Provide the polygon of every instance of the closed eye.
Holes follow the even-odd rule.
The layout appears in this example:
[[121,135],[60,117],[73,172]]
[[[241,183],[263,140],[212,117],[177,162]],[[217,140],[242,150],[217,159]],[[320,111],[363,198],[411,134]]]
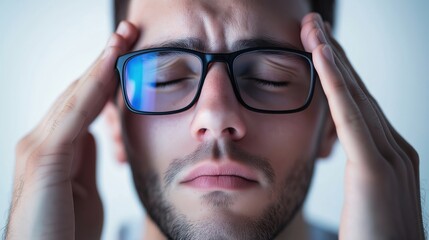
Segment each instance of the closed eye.
[[164,88],[168,87],[173,86],[182,82],[191,79],[189,78],[182,78],[178,79],[172,80],[160,82],[152,82],[148,83],[149,86],[153,88]]
[[248,78],[248,80],[254,81],[256,84],[265,87],[274,87],[278,88],[283,87],[287,87],[289,84],[289,82],[283,81],[273,81],[256,78]]

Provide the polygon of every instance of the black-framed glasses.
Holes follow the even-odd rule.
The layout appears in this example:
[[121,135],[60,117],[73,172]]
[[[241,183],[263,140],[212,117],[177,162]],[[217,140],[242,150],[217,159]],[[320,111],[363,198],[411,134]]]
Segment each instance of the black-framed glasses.
[[155,115],[179,113],[190,108],[198,101],[208,70],[209,64],[215,62],[225,62],[232,87],[238,101],[246,108],[252,111],[263,113],[281,114],[301,111],[308,107],[313,95],[315,83],[315,70],[310,53],[293,49],[272,47],[265,48],[250,48],[230,53],[205,53],[188,49],[167,47],[148,49],[129,53],[119,57],[116,64],[117,70],[120,76],[122,91],[127,106],[133,113]]

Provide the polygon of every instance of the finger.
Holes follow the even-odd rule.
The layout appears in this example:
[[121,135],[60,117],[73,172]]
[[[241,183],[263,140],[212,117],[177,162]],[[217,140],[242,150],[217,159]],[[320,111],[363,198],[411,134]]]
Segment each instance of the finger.
[[[369,92],[356,72],[350,63],[344,51],[338,42],[333,38],[329,23],[324,23],[323,31],[333,48],[336,61],[342,75],[349,79],[346,83],[353,96],[358,96],[363,95],[367,100],[363,103],[357,105],[362,112],[366,122],[375,141],[388,160],[395,165],[396,171],[403,189],[407,189],[410,193],[405,193],[400,197],[405,199],[404,203],[413,203],[418,207],[410,206],[402,206],[409,211],[405,215],[412,215],[414,219],[421,218],[421,209],[419,189],[418,166],[418,156],[414,149],[402,138],[390,124],[378,104]],[[413,201],[406,200],[412,195]],[[410,158],[413,163],[411,167],[409,163]],[[373,115],[373,120],[369,119]],[[413,197],[417,195],[417,198]]]
[[89,132],[85,131],[79,137],[75,156],[73,169],[71,173],[73,198],[76,226],[75,224],[76,239],[93,239],[100,236],[102,224],[99,223],[103,218],[103,212],[101,200],[96,185],[96,145],[94,137]]
[[[113,33],[102,55],[83,77],[81,79],[75,91],[79,93],[79,98],[87,101],[82,101],[83,108],[81,110],[85,111],[90,110],[97,105],[96,97],[104,99],[108,96],[105,96],[113,93],[110,91],[116,87],[117,81],[115,73],[112,69],[114,69],[114,65],[118,56],[130,50],[138,37],[138,31],[134,25],[127,21],[122,21],[119,25],[117,31]],[[97,115],[101,109],[98,108],[92,116]],[[84,98],[86,96],[92,96],[93,98],[92,99]],[[99,94],[92,95],[95,91]]]
[[43,129],[43,126],[47,125],[51,121],[53,116],[57,115],[59,111],[59,107],[63,104],[66,99],[70,97],[71,94],[74,90],[77,85],[78,81],[79,80],[77,80],[67,87],[67,88],[55,101],[53,105],[50,108],[36,127],[33,132],[33,135],[38,136],[41,134],[41,130]]
[[[313,60],[325,93],[327,97],[333,119],[336,126],[339,139],[344,145],[349,156],[360,156],[359,159],[370,159],[375,158],[370,153],[376,153],[377,152],[367,126],[360,110],[350,93],[344,78],[341,72],[336,65],[332,49],[325,40],[324,38],[320,37],[322,32],[317,24],[318,14],[308,14],[302,21],[301,37],[305,50],[313,52]],[[357,159],[354,157],[349,157],[349,159]]]
[[329,23],[325,22],[325,32],[328,36],[327,38],[334,50],[335,55],[343,65],[343,67],[349,76],[353,77],[360,91],[368,97],[374,112],[377,114],[378,118],[386,136],[387,140],[391,146],[397,153],[400,157],[400,159],[410,159],[412,163],[413,167],[413,172],[416,173],[416,166],[418,169],[418,155],[412,146],[402,138],[392,126],[386,117],[378,104],[374,98],[369,92],[365,85],[355,70],[352,66],[345,52],[340,44],[336,40],[332,35]]
[[[343,49],[337,41],[332,36],[329,28],[325,22],[323,30],[327,40],[333,47],[335,58],[341,73],[351,81],[346,81],[348,87],[355,99],[359,100],[363,95],[364,102],[358,102],[358,107],[362,112],[375,142],[385,158],[393,165],[400,179],[402,179],[399,184],[401,184],[403,189],[407,189],[411,194],[405,194],[400,197],[405,198],[417,195],[417,198],[413,201],[417,208],[411,206],[406,209],[410,209],[408,214],[412,214],[418,218],[420,211],[419,182],[418,174],[415,174],[418,169],[418,165],[408,163],[410,158],[404,151],[398,141],[405,141],[401,145],[407,147],[408,143],[400,137],[390,124],[378,105],[350,63]],[[393,136],[394,132],[398,136]],[[413,150],[410,151],[413,155]]]
[[[409,192],[409,194],[405,194],[400,197],[404,198],[408,198],[413,197],[411,202],[413,202],[414,206],[404,207],[409,214],[413,214],[415,219],[422,219],[422,215],[420,197],[420,190],[419,167],[418,163],[419,159],[417,153],[396,131],[390,124],[376,101],[372,98],[371,100],[373,104],[374,108],[378,115],[382,120],[383,127],[385,131],[388,136],[389,141],[401,157],[401,161],[396,161],[396,171],[401,180],[399,183],[403,186],[403,189],[407,189]],[[408,147],[410,148],[410,153],[406,153],[404,149]],[[410,202],[409,200],[404,202]]]
[[384,114],[376,100],[372,97],[371,99],[375,107],[383,118],[387,127],[390,131],[390,133],[397,143],[408,157],[412,163],[414,168],[414,172],[418,177],[419,171],[419,156],[415,149],[399,134],[391,124]]
[[329,23],[325,22],[324,25],[324,32],[327,36],[328,41],[333,47],[335,56],[339,59],[348,74],[353,77],[357,85],[357,88],[367,96],[368,96],[370,104],[378,119],[382,127],[386,140],[395,153],[397,161],[393,160],[389,161],[397,166],[394,166],[401,180],[400,184],[404,186],[403,189],[407,189],[411,192],[409,195],[405,194],[402,197],[412,196],[417,195],[414,202],[417,208],[412,207],[408,207],[409,214],[413,214],[421,220],[421,212],[419,174],[419,158],[417,153],[413,147],[395,130],[372,95],[371,95],[363,82],[352,66],[343,48],[333,36],[332,34],[332,30]]
[[[388,120],[385,116],[375,99],[372,98],[371,100],[376,110],[378,115],[383,119],[382,124],[390,138],[393,139],[392,142],[393,147],[399,152],[403,160],[401,163],[405,163],[397,167],[397,172],[399,172],[401,179],[405,179],[401,183],[409,190],[411,194],[407,195],[403,195],[403,197],[416,196],[414,199],[415,208],[412,206],[408,208],[409,214],[414,214],[418,219],[422,219],[421,200],[420,189],[419,158],[417,153],[411,145],[393,128]],[[405,171],[403,170],[405,166]]]
[[[131,45],[128,42],[123,36],[116,33],[114,33],[109,41],[108,46],[105,50],[102,57],[97,62],[82,78],[73,95],[77,96],[80,101],[77,102],[77,109],[75,110],[81,111],[89,115],[91,121],[97,116],[106,102],[108,97],[112,95],[117,85],[117,80],[114,70],[114,65],[118,56],[126,52]],[[122,24],[118,27],[124,26]]]
[[[396,146],[394,146],[398,151],[401,157],[411,159],[413,163],[413,166],[418,166],[418,155],[414,148],[396,131],[390,123],[377,102],[373,96],[369,92],[369,91],[353,67],[349,67],[349,70],[356,80],[357,83],[360,88],[370,99],[375,110],[383,121],[382,124],[385,125],[386,134],[390,135],[389,138],[393,138]],[[348,66],[352,65],[347,57],[345,52],[342,47],[334,37],[327,31],[330,34],[328,38],[332,44],[334,51],[338,57],[343,62]]]
[[[72,83],[60,96],[55,102],[48,112],[36,127],[18,143],[16,151],[17,155],[17,167],[15,173],[15,177],[17,184],[24,171],[24,169],[28,160],[41,146],[46,139],[58,126],[64,119],[68,111],[76,105],[76,99],[80,99],[82,94],[78,94],[86,86],[81,83],[96,80],[98,74],[101,76],[101,81],[105,79],[98,72],[104,72],[112,77],[106,80],[114,83],[114,62],[116,57],[114,53],[118,49],[122,52],[126,51],[129,46],[130,48],[137,37],[136,28],[128,22],[123,22],[120,26],[117,31],[112,37],[104,52],[105,59],[100,56],[84,77]],[[68,121],[77,124],[73,127],[69,128],[67,142],[71,142],[84,125],[87,114],[76,114],[75,110],[70,116]],[[99,92],[94,93],[86,93],[94,96],[95,102]],[[69,120],[75,118],[77,121]],[[79,91],[75,90],[80,87]],[[66,128],[60,127],[64,130]]]
[[331,37],[333,36],[332,29],[332,27],[330,23],[326,21],[324,21],[324,25],[326,30],[327,35]]
[[127,50],[132,48],[138,36],[138,29],[131,23],[127,21],[121,21],[116,32],[118,34],[123,37],[126,42],[126,48]]
[[[399,159],[399,156],[393,148],[383,126],[382,120],[374,109],[374,107],[369,99],[369,95],[361,89],[356,79],[360,80],[358,76],[352,73],[349,69],[353,69],[347,59],[342,59],[344,52],[339,56],[334,45],[333,47],[333,51],[335,62],[345,82],[345,84],[357,106],[362,114],[362,116],[377,147],[382,154],[387,159]],[[312,15],[314,21],[308,21],[307,24],[312,26],[312,28],[319,29],[317,33],[321,33],[326,36],[322,38],[316,36],[310,32],[310,34],[307,38],[308,41],[317,42],[318,40],[318,44],[322,44],[326,43],[331,45],[331,43],[328,39],[326,30],[324,27],[325,25],[319,15]],[[319,39],[325,40],[323,42]]]
[[65,99],[69,97],[71,93],[76,86],[78,81],[74,81],[58,98],[48,111],[36,127],[28,134],[23,138],[20,141],[17,145],[16,153],[17,159],[15,173],[15,183],[19,183],[19,179],[22,175],[25,169],[26,163],[30,156],[34,151],[40,145],[44,138],[43,133],[44,126],[48,125],[51,120],[52,120],[52,116],[56,115],[59,111],[59,106],[63,103]]
[[[419,158],[417,153],[413,147],[396,131],[387,118],[381,109],[381,108],[373,96],[369,92],[367,88],[354,69],[355,68],[350,67],[350,72],[355,78],[358,85],[361,89],[370,99],[375,110],[378,114],[382,120],[382,123],[386,132],[389,136],[389,138],[393,138],[392,145],[396,149],[403,159],[407,158],[410,159],[413,165],[415,174],[419,172],[415,170],[417,170],[419,163]],[[349,66],[351,65],[343,49],[339,43],[333,37],[329,37],[330,41],[331,41],[337,54],[339,58]]]
[[[117,58],[121,54],[125,53],[135,40],[137,36],[136,30],[130,23],[123,23],[119,25],[117,32],[112,35],[101,57],[97,60],[95,64],[79,82],[71,95],[60,108],[60,113],[54,117],[54,123],[50,127],[50,133],[56,132],[56,139],[60,144],[63,140],[67,142],[74,139],[83,127],[87,127],[100,112],[108,99],[114,92],[117,82],[114,70],[114,66]],[[68,119],[68,124],[61,124],[63,119]],[[123,36],[117,33],[119,32],[125,35]],[[55,130],[62,129],[59,131]]]
[[[55,118],[54,117],[58,115],[61,110],[61,106],[64,105],[65,100],[68,99],[75,90],[79,82],[79,86],[82,85],[82,79],[87,78],[91,75],[95,75],[96,70],[93,69],[97,67],[97,64],[100,60],[101,56],[81,79],[73,82],[67,89],[55,102],[48,112],[31,133],[31,135],[41,139],[40,136],[44,129],[44,126],[50,126]],[[122,21],[119,25],[117,30],[115,34],[113,34],[118,36],[112,36],[110,43],[117,46],[121,48],[121,51],[126,51],[131,48],[137,37],[138,31],[135,26],[130,23],[126,21]],[[111,43],[117,41],[121,41],[121,37],[125,43],[124,44],[118,43]],[[107,51],[107,46],[106,49],[104,52]]]
[[356,103],[353,99],[339,70],[336,65],[331,47],[326,44],[322,44],[313,51],[313,56],[314,64],[319,76],[322,86],[327,98],[333,120],[336,127],[338,136],[343,145],[350,161],[371,161],[378,153],[370,133],[361,112]]
[[79,141],[77,141],[76,152],[74,157],[72,169],[71,174],[73,185],[74,192],[77,192],[77,194],[84,198],[88,194],[87,191],[96,191],[96,145],[95,140],[92,134],[86,131],[79,136]]
[[310,13],[304,17],[303,22],[302,20],[301,38],[304,48],[307,52],[313,52],[313,50],[317,48],[321,43],[328,43],[326,38],[321,29],[319,25],[318,20],[320,17],[319,15],[314,13]]
[[306,24],[310,22],[322,20],[322,18],[319,13],[315,12],[311,12],[307,14],[306,14],[301,21],[301,27],[302,27]]

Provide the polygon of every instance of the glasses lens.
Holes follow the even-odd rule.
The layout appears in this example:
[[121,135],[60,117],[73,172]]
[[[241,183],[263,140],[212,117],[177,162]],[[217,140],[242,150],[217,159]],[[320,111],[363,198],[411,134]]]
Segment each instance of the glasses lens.
[[126,63],[125,70],[125,94],[128,102],[134,110],[145,112],[165,112],[179,110],[189,105],[195,97],[202,71],[202,64],[199,58],[193,54],[176,51],[156,51],[135,56]]
[[255,109],[277,111],[282,111],[299,109],[305,105],[310,94],[312,79],[312,68],[311,61],[303,55],[287,51],[259,50],[245,53],[237,57],[234,62],[234,77],[237,84],[239,93],[243,101],[249,106]]

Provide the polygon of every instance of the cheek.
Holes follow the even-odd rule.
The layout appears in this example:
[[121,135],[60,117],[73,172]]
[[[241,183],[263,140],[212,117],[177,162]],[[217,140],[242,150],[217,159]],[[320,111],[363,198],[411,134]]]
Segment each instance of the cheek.
[[179,114],[163,116],[145,116],[134,114],[127,110],[124,110],[122,116],[124,140],[129,156],[129,161],[131,161],[135,171],[148,169],[153,170],[160,174],[166,171],[169,164],[176,158],[184,156],[193,151],[197,147],[189,140],[190,138],[189,128],[186,127],[189,120],[183,115]]
[[276,174],[276,181],[282,181],[302,166],[313,162],[317,154],[320,143],[324,115],[323,112],[323,104],[320,100],[314,102],[307,110],[297,113],[285,115],[262,116],[259,118],[252,117],[252,121],[254,121],[252,131],[248,133],[247,137],[244,144],[247,145],[247,149],[256,149],[254,153],[264,157],[269,160]]

